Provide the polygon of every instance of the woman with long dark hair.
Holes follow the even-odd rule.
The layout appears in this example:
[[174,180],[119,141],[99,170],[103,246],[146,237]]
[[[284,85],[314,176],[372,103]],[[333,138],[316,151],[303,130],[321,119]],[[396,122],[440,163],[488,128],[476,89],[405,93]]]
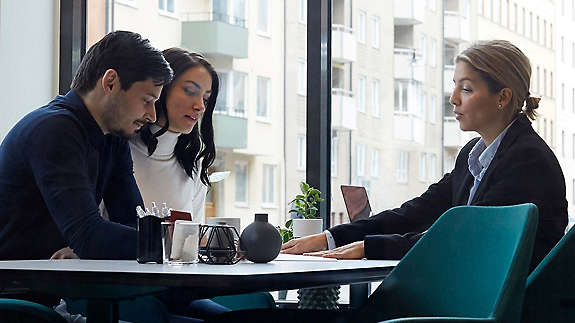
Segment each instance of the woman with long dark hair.
[[192,213],[194,221],[202,223],[204,219],[204,207],[207,188],[210,184],[207,173],[215,158],[214,133],[212,119],[218,93],[219,83],[218,75],[212,66],[202,55],[190,52],[180,48],[169,48],[162,53],[174,71],[174,80],[164,87],[159,98],[155,104],[157,118],[155,124],[146,124],[130,142],[134,164],[135,177],[145,203],[148,207],[154,201],[158,203],[165,202],[172,208]]

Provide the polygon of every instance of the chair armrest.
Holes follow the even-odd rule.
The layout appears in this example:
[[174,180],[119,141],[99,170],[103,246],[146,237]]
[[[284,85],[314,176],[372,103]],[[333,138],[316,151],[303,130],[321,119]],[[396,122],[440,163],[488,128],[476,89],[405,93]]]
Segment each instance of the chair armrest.
[[466,318],[444,317],[415,317],[411,318],[405,318],[393,319],[380,322],[381,323],[439,323],[443,322],[450,323],[492,323],[496,321],[494,319],[472,318]]

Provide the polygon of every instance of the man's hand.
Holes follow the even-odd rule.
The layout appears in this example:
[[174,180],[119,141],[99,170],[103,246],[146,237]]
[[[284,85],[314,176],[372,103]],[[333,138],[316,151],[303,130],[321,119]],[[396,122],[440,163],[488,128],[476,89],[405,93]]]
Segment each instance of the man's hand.
[[52,255],[50,259],[79,259],[79,257],[74,253],[73,249],[69,248],[68,246],[57,251]]
[[328,258],[345,259],[361,259],[365,257],[364,245],[364,241],[358,241],[330,250],[315,252],[308,252],[304,255],[315,256],[320,256]]
[[308,252],[313,252],[327,249],[327,239],[325,233],[317,234],[305,237],[294,239],[287,242],[282,245],[281,249],[281,253],[290,254],[302,254]]

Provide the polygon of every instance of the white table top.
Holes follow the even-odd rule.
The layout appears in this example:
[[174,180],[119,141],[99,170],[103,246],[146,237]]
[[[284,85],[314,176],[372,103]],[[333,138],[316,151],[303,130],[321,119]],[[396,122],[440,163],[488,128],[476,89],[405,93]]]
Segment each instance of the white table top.
[[136,261],[126,260],[94,260],[67,259],[63,260],[32,260],[0,261],[0,270],[17,270],[81,272],[120,273],[163,274],[213,275],[236,276],[278,274],[309,272],[340,271],[386,267],[394,267],[399,261],[381,260],[342,260],[325,262],[317,261],[274,261],[263,264],[258,264],[247,261],[242,261],[234,265],[210,265],[201,263],[185,265],[151,264],[140,264]]

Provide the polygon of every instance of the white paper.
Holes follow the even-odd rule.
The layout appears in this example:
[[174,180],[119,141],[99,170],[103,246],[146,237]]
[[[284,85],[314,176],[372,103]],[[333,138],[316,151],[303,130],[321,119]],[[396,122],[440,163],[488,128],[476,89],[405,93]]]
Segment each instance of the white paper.
[[300,261],[321,262],[337,262],[338,260],[334,258],[329,258],[314,256],[295,255],[293,254],[281,254],[281,252],[275,260],[276,261]]

